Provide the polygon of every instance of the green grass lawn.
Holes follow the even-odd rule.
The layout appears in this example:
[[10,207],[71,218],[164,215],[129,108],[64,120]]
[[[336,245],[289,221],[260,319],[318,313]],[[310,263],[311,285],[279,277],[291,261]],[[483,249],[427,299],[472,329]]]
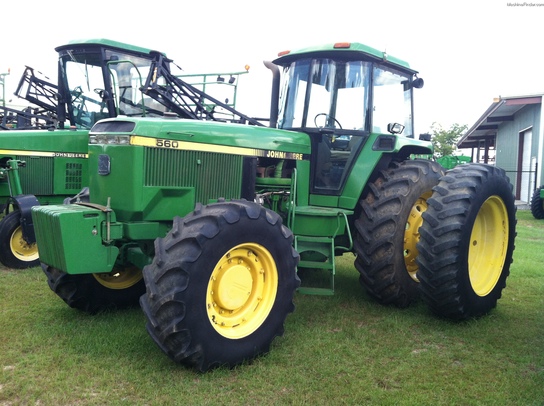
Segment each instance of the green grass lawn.
[[143,314],[139,309],[111,312],[90,316],[70,308],[48,288],[44,274],[39,268],[17,271],[0,268],[0,405],[171,405],[175,404],[314,405],[347,404],[413,405],[544,405],[544,221],[535,221],[527,210],[518,213],[518,234],[511,273],[498,306],[486,317],[459,323],[436,319],[422,303],[403,310],[379,305],[368,298],[360,286],[351,254],[337,259],[336,293],[331,298],[296,294],[296,311],[288,317],[284,336],[275,340],[270,353],[250,363],[231,370],[222,368],[201,374],[174,363],[157,348],[145,331]]

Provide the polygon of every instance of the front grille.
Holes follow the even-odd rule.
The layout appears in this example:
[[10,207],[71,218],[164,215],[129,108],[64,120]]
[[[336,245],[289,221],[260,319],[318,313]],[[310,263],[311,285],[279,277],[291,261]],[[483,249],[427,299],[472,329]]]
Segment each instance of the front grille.
[[50,157],[41,157],[17,156],[16,159],[26,162],[26,167],[19,170],[19,175],[22,189],[24,194],[41,195],[52,195],[54,190],[53,186],[54,172],[54,158]]
[[228,198],[239,198],[241,191],[243,157],[235,155],[197,151],[189,151],[149,148],[145,149],[145,186],[172,187],[194,187],[196,201],[206,203],[211,199],[216,199],[220,197]]

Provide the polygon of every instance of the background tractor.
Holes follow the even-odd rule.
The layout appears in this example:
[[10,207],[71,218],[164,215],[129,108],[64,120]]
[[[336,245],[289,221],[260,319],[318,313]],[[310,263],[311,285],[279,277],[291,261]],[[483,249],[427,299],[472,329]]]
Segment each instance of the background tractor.
[[[414,158],[432,155],[432,143],[413,137],[413,92],[424,83],[407,63],[360,43],[337,43],[280,53],[276,60],[265,63],[273,73],[270,126],[191,120],[180,117],[117,117],[98,121],[89,132],[89,202],[33,207],[32,212],[42,265],[50,288],[71,307],[90,313],[139,304],[146,316],[148,334],[171,359],[203,371],[220,365],[235,366],[268,351],[274,338],[283,334],[285,317],[294,310],[294,292],[329,295],[334,293],[335,257],[348,252],[356,254],[354,266],[367,293],[379,303],[406,307],[421,295],[436,315],[459,320],[484,315],[494,308],[506,283],[514,248],[516,219],[512,186],[502,169],[480,164],[462,164],[447,172],[433,160]],[[150,67],[154,73],[142,87],[145,94],[174,99],[177,81],[161,69],[160,54]],[[314,273],[327,275],[325,284],[314,285]],[[164,78],[171,86],[160,85]]]
[[[4,107],[2,118],[4,131],[0,131],[0,202],[4,217],[0,222],[0,262],[9,268],[25,268],[38,265],[39,261],[30,209],[35,205],[60,204],[66,199],[88,200],[87,182],[88,130],[100,119],[119,116],[138,117],[160,116],[173,109],[179,116],[189,119],[224,121],[252,120],[236,114],[235,106],[237,79],[244,72],[197,74],[177,78],[174,90],[164,81],[165,94],[147,89],[149,95],[142,93],[142,86],[153,72],[149,69],[156,59],[161,58],[154,68],[164,72],[163,78],[170,78],[171,61],[165,55],[152,50],[108,40],[94,40],[74,41],[56,48],[59,55],[58,86],[36,75],[34,69],[26,67],[15,94],[38,107],[17,111]],[[215,84],[228,89],[229,101],[220,101],[210,96]],[[214,79],[228,77],[227,82]]]
[[51,83],[47,77],[32,68],[27,66],[24,71],[16,89],[14,95],[31,103],[29,106],[22,109],[17,109],[6,106],[5,97],[5,83],[7,74],[0,74],[0,85],[2,88],[2,104],[0,107],[0,130],[15,130],[56,128],[58,124],[56,115],[57,109],[57,100],[58,88],[55,84]]
[[531,212],[535,219],[544,219],[544,186],[539,186],[534,192],[532,197],[530,206]]

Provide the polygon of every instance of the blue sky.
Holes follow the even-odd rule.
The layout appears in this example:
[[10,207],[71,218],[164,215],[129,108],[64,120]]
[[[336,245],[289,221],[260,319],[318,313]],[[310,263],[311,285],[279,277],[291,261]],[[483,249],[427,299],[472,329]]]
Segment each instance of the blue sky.
[[191,2],[164,0],[160,2],[120,2],[100,0],[79,4],[65,0],[40,1],[26,0],[22,12],[18,3],[12,1],[3,6],[3,26],[9,46],[5,46],[0,56],[0,72],[12,71],[7,83],[15,88],[26,64],[56,79],[56,55],[54,48],[71,40],[87,38],[107,38],[163,51],[188,73],[243,70],[245,64],[251,65],[250,74],[240,78],[238,109],[251,116],[268,115],[271,75],[261,61],[273,59],[279,51],[324,43],[343,41],[361,42],[407,61],[425,81],[425,86],[416,93],[416,133],[428,132],[433,121],[447,127],[454,123],[472,125],[492,102],[494,97],[544,93],[541,64],[544,54],[541,47],[544,16],[544,0],[530,2],[493,0],[436,2],[417,0],[408,1],[394,0],[385,2],[362,0],[319,2],[277,0],[271,3],[246,0]]

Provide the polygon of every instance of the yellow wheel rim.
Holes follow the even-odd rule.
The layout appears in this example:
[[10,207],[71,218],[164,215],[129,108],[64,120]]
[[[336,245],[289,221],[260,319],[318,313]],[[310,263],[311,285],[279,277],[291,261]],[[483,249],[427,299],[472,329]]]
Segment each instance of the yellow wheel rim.
[[17,227],[13,233],[10,242],[10,248],[12,253],[18,260],[26,262],[31,262],[39,258],[38,248],[36,243],[29,244],[24,240],[23,236],[22,227]]
[[501,198],[497,196],[490,196],[483,204],[479,211],[475,220],[471,235],[468,260],[470,282],[475,293],[479,296],[485,296],[490,293],[495,286],[501,274],[503,269],[508,247],[509,235],[509,228],[508,213],[505,205]]
[[411,278],[418,282],[417,274],[418,268],[416,261],[418,255],[417,244],[420,239],[419,229],[423,222],[422,214],[427,210],[427,199],[431,196],[432,192],[427,192],[418,198],[414,205],[413,205],[408,217],[406,224],[404,238],[404,257],[406,269]]
[[142,279],[143,275],[140,269],[134,266],[122,268],[115,267],[112,272],[108,273],[92,274],[99,283],[107,288],[112,289],[126,289],[136,284]]
[[259,328],[270,313],[276,298],[278,283],[278,274],[275,262],[269,251],[260,245],[252,243],[238,245],[231,249],[219,260],[212,273],[207,289],[206,304],[209,320],[216,331],[223,336],[230,339],[238,339],[248,336]]

